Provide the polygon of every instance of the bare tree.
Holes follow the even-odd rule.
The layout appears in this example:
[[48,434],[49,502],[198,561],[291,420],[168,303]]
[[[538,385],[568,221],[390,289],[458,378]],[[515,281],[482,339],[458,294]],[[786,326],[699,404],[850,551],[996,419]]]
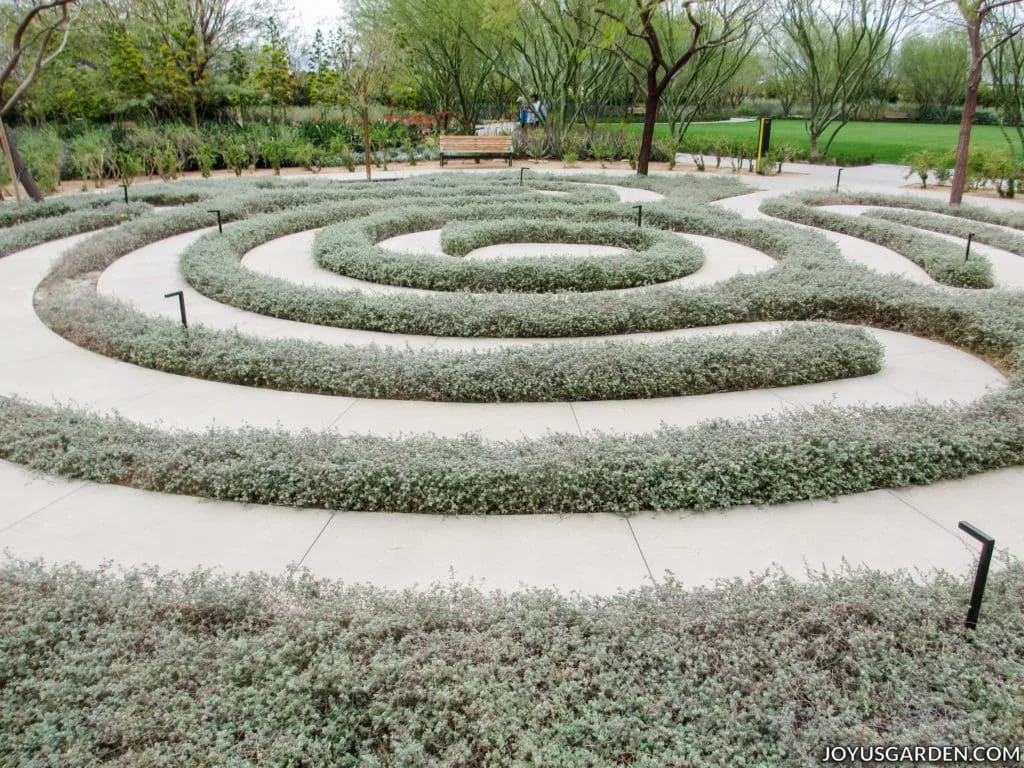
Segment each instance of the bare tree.
[[647,175],[655,127],[662,96],[679,73],[689,66],[701,52],[726,46],[741,44],[755,34],[767,0],[597,0],[595,11],[605,19],[605,44],[618,54],[645,97],[645,117],[637,166],[638,175]]
[[13,3],[12,15],[8,17],[0,55],[0,94],[9,95],[0,98],[0,135],[10,162],[15,188],[19,181],[32,198],[38,201],[43,199],[42,193],[18,154],[2,119],[18,102],[37,77],[42,69],[55,59],[66,47],[72,25],[79,8],[79,0],[45,0],[29,4]]
[[806,124],[812,158],[826,153],[841,128],[853,118],[857,110],[877,89],[893,53],[895,37],[904,22],[904,0],[783,0],[780,10],[779,33],[771,39],[779,76],[799,84],[808,109]]

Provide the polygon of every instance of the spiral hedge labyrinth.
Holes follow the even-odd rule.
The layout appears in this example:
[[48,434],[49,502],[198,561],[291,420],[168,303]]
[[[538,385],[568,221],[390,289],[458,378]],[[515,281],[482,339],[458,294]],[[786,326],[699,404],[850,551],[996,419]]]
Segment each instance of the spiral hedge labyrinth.
[[[322,181],[154,185],[127,209],[106,198],[92,206],[74,198],[4,232],[19,251],[1,261],[15,285],[39,283],[32,317],[19,315],[27,330],[39,321],[72,343],[135,367],[89,361],[103,375],[135,388],[133,376],[188,376],[198,397],[225,398],[245,410],[251,388],[290,390],[330,428],[304,433],[298,424],[258,430],[227,414],[201,431],[169,409],[159,423],[140,423],[40,391],[11,383],[0,402],[0,457],[71,477],[239,501],[360,510],[492,514],[729,507],[822,497],[957,477],[1019,463],[1024,453],[1024,403],[1020,384],[1024,293],[1002,290],[951,291],[874,273],[849,261],[821,234],[772,221],[748,220],[706,205],[744,190],[733,180],[682,176],[620,182],[663,196],[644,205],[641,228],[632,205],[592,176],[534,177],[521,187],[513,174],[444,174],[382,184]],[[137,290],[150,291],[178,279],[197,313],[186,331],[162,309],[139,308],[133,297],[96,291],[106,273],[126,265],[140,269]],[[884,242],[948,282],[979,287],[999,281],[985,261],[964,268],[931,242],[895,237]],[[486,422],[497,414],[525,425],[522,440],[434,436],[448,419]],[[148,247],[168,251],[172,239],[209,227],[213,199],[228,226],[187,238],[180,251],[180,275],[131,258]],[[514,242],[549,243],[551,256],[475,260],[475,247]],[[391,237],[438,230],[443,254],[385,251],[376,244]],[[420,410],[404,435],[369,421],[362,430],[347,431],[347,412],[370,407],[384,421]],[[832,226],[806,199],[766,202],[767,212]],[[88,216],[100,233],[75,241],[47,275],[46,261],[60,245],[23,248],[85,229]],[[280,248],[281,277],[246,268],[243,257],[257,247]],[[761,264],[718,273],[732,242],[761,253]],[[714,418],[726,392],[749,390],[747,418]],[[613,256],[565,257],[558,249],[582,243],[621,247]],[[317,261],[324,284],[287,280],[288,265]],[[870,240],[893,222],[868,221],[846,229]],[[947,389],[914,360],[942,367],[951,382]],[[576,422],[571,432],[555,420],[543,434],[544,419],[558,411]],[[391,286],[387,294],[358,290],[359,280]],[[1003,242],[1012,244],[1012,224],[1001,220]],[[355,280],[351,289],[332,287],[339,275]],[[310,250],[290,246],[301,235]]]

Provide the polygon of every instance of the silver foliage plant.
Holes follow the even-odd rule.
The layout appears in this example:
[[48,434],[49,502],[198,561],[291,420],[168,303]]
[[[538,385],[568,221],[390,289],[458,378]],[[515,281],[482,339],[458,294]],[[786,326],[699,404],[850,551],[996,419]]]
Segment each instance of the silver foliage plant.
[[[1024,308],[1021,294],[1000,291],[948,293],[878,274],[845,262],[823,236],[777,223],[753,222],[686,202],[680,192],[644,210],[646,226],[720,237],[758,248],[779,260],[778,267],[760,276],[743,276],[699,290],[670,290],[656,286],[609,300],[603,294],[446,296],[431,300],[386,297],[371,303],[340,292],[319,293],[246,273],[237,260],[246,249],[285,233],[331,223],[332,216],[374,216],[383,201],[408,201],[409,210],[444,197],[461,211],[458,195],[471,188],[471,199],[487,193],[484,182],[443,180],[389,187],[317,188],[318,205],[309,206],[310,191],[272,186],[222,200],[230,218],[248,220],[219,238],[205,238],[186,266],[192,281],[220,299],[276,315],[371,329],[444,335],[593,336],[761,320],[824,320],[886,328],[945,341],[989,358],[1010,372],[1012,388],[965,406],[828,409],[736,422],[715,422],[632,437],[555,435],[539,440],[508,443],[426,437],[402,440],[249,430],[173,434],[62,410],[4,401],[0,423],[4,456],[45,470],[107,482],[228,499],[318,507],[447,513],[579,512],[721,507],[822,497],[961,476],[1019,463],[1024,453],[1024,402],[1020,396]],[[95,348],[116,355],[125,327],[143,328],[137,347],[158,361],[164,345],[159,327],[111,311],[112,304],[91,293],[76,294],[65,279],[95,271],[143,244],[210,223],[202,204],[128,223],[71,251],[36,298],[46,322],[59,326],[70,305],[79,318],[117,318],[109,327],[92,320]],[[594,200],[574,207],[593,211],[594,221],[628,221],[629,208]],[[528,192],[506,189],[492,194],[495,205],[533,214]]]

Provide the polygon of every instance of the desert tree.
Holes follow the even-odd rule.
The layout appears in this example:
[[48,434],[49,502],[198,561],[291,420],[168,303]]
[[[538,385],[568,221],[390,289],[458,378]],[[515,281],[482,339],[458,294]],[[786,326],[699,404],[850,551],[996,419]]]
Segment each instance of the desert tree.
[[494,83],[495,57],[482,54],[480,40],[488,19],[486,6],[476,0],[359,0],[350,5],[354,28],[362,35],[375,30],[392,35],[403,54],[408,76],[414,84],[418,102],[428,111],[435,114],[449,112],[456,116],[464,129],[473,130],[491,93]]
[[[64,51],[80,7],[79,0],[38,0],[30,3],[15,2],[7,3],[0,10],[4,31],[0,53],[0,134],[11,175],[19,181],[33,199],[41,201],[43,196],[12,142],[3,119],[17,104],[45,67]],[[17,181],[13,181],[17,193]]]
[[333,55],[340,103],[358,116],[362,123],[364,143],[364,163],[367,180],[371,180],[371,154],[370,107],[386,98],[387,89],[395,75],[403,66],[402,53],[394,37],[383,28],[375,28],[359,34],[340,37],[336,40]]
[[487,9],[481,35],[475,38],[480,52],[493,62],[496,74],[509,85],[512,92],[522,96],[537,93],[549,109],[544,122],[560,135],[579,122],[589,122],[596,117],[596,108],[606,106],[624,75],[619,59],[600,46],[600,30],[593,0],[485,0]]
[[597,0],[594,11],[602,18],[602,44],[619,56],[644,98],[644,120],[636,173],[647,176],[655,129],[662,98],[673,82],[687,67],[699,65],[701,53],[714,49],[743,45],[757,32],[767,5],[766,0]]
[[661,110],[667,120],[672,138],[678,144],[695,118],[715,105],[727,103],[734,107],[739,105],[752,91],[751,77],[758,69],[756,58],[752,55],[758,41],[756,36],[752,36],[729,47],[723,46],[705,49],[697,54],[690,63],[673,81],[662,97]]
[[1024,27],[1024,16],[1021,12],[1021,0],[918,0],[918,8],[922,13],[939,18],[947,23],[965,31],[969,48],[969,63],[964,90],[964,99],[949,199],[951,205],[961,204],[967,180],[971,133],[977,109],[985,62],[1010,41],[1018,37]]
[[770,38],[778,78],[797,84],[807,109],[805,122],[812,158],[827,153],[838,132],[854,117],[861,106],[878,91],[893,55],[896,37],[907,19],[904,0],[781,0],[777,30]]
[[1000,127],[1014,160],[1018,164],[1024,162],[1024,38],[1020,35],[1007,35],[1015,21],[1014,14],[1005,14],[994,24],[997,37],[1006,41],[993,50],[987,58],[989,79],[995,104],[999,112]]

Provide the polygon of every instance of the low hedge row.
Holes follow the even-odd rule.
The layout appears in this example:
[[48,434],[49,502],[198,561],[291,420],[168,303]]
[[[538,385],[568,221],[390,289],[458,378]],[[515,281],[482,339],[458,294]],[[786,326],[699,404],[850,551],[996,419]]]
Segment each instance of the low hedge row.
[[967,204],[951,206],[944,201],[915,195],[893,195],[865,192],[847,192],[819,191],[800,196],[808,203],[814,205],[827,205],[856,204],[872,206],[891,207],[935,213],[985,223],[1019,229],[1024,229],[1024,213],[986,208]]
[[[638,287],[678,279],[696,271],[704,264],[701,249],[670,233],[613,222],[576,223],[547,219],[506,218],[496,223],[455,223],[443,227],[442,244],[447,256],[394,253],[372,245],[379,231],[436,229],[447,222],[444,213],[432,218],[421,209],[410,216],[392,214],[328,228],[318,233],[313,255],[324,268],[350,277],[385,284],[439,291],[452,291],[518,293],[585,292]],[[520,242],[585,243],[636,249],[627,253],[594,257],[546,257],[475,260],[455,259],[486,245]]]
[[0,231],[0,258],[53,240],[115,226],[129,220],[143,216],[152,210],[149,205],[141,203],[133,203],[126,206],[122,203],[90,208],[72,210],[71,212],[44,217],[36,218],[20,225],[12,225]]
[[455,585],[400,592],[311,578],[159,573],[153,570],[95,571],[14,561],[0,566],[0,663],[0,750],[13,764],[62,766],[307,765],[371,768],[400,765],[503,766],[715,765],[724,767],[821,765],[828,747],[939,744],[1018,747],[1024,742],[1024,699],[1018,694],[1024,656],[1023,569],[1018,563],[990,576],[979,628],[969,634],[961,626],[970,585],[965,578],[935,573],[925,579],[860,570],[796,580],[782,574],[688,591],[675,582],[605,598],[565,596],[545,590],[501,594]]
[[990,288],[994,286],[989,259],[980,256],[965,261],[963,250],[958,245],[893,222],[873,220],[820,210],[821,196],[793,195],[765,200],[760,209],[766,214],[798,223],[830,230],[862,239],[888,248],[904,256],[919,266],[938,282],[955,287],[972,288]]
[[327,509],[429,514],[635,513],[646,510],[712,509],[751,504],[764,505],[936,482],[1020,464],[1024,455],[1024,392],[1014,390],[988,396],[968,406],[851,407],[838,410],[826,406],[743,421],[711,420],[686,429],[668,428],[642,435],[596,434],[580,437],[564,434],[517,442],[493,442],[470,436],[452,439],[426,436],[395,438],[252,429],[188,432],[148,427],[117,419],[0,399],[0,457],[40,471],[89,481],[231,501]]
[[[689,231],[736,240],[778,257],[781,265],[765,275],[740,277],[698,291],[647,289],[608,306],[608,312],[581,312],[570,319],[552,312],[545,322],[515,320],[516,327],[548,330],[551,335],[647,330],[756,320],[823,319],[876,326],[942,340],[987,356],[1012,372],[1014,389],[967,407],[927,407],[831,411],[827,409],[743,424],[716,423],[633,438],[551,438],[545,441],[496,445],[471,439],[447,441],[290,436],[267,432],[215,433],[179,438],[125,423],[80,418],[80,414],[9,404],[3,435],[8,457],[50,471],[168,491],[239,500],[342,508],[473,513],[629,511],[644,509],[707,508],[747,503],[770,503],[935,481],[1022,462],[1021,343],[1024,338],[1024,295],[1010,292],[949,293],[888,278],[842,260],[835,248],[820,235],[781,224],[745,221],[718,212],[668,205],[652,208],[662,220]],[[53,279],[99,269],[145,240],[160,239],[189,224],[188,214],[170,213],[99,236],[69,254]],[[275,237],[280,224],[265,217],[260,225],[234,232],[240,247]],[[36,297],[40,314],[51,323],[65,308],[42,292]],[[87,311],[101,315],[115,305],[92,294]],[[564,310],[563,299],[572,297],[546,297]],[[226,245],[228,236],[210,241]]]
[[55,332],[92,351],[155,370],[229,383],[311,393],[366,398],[460,402],[553,402],[670,397],[802,384],[873,374],[881,369],[883,351],[877,340],[859,328],[819,324],[789,326],[780,331],[744,336],[715,336],[658,343],[614,342],[513,347],[488,352],[406,351],[370,346],[335,345],[221,332],[198,326],[185,330],[170,320],[146,318],[119,304],[100,315],[68,291],[49,298],[64,309],[49,325]]
[[868,210],[864,215],[868,217],[890,221],[909,226],[938,232],[966,239],[970,234],[974,240],[1024,257],[1024,234],[1017,234],[1001,227],[968,220],[961,218],[902,209],[881,208]]

